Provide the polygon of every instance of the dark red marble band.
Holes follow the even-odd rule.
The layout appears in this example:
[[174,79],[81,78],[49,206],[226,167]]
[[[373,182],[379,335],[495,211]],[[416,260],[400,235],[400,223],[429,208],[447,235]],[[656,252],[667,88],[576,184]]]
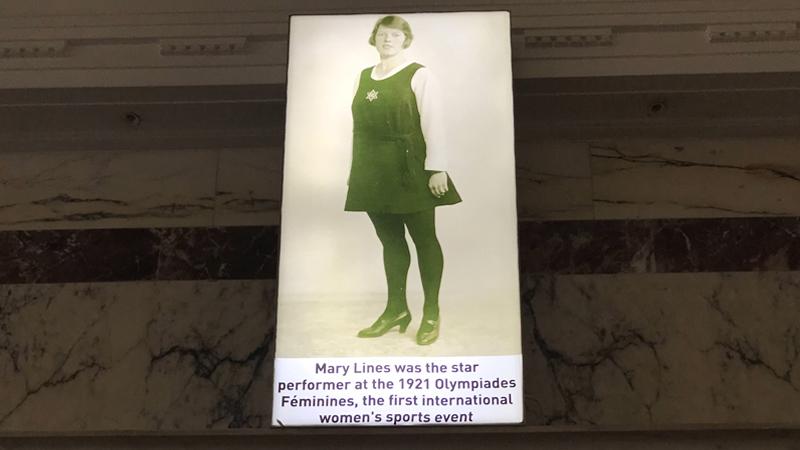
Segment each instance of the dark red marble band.
[[[743,218],[519,222],[520,268],[523,273],[589,274],[800,270],[800,217],[756,217]],[[159,280],[273,279],[277,276],[279,226],[257,227],[118,229],[16,231],[0,232],[0,284]]]
[[519,223],[520,265],[524,273],[592,274],[621,273],[662,273],[756,271],[783,271],[800,269],[800,217],[753,217],[744,218],[625,220],[598,221],[524,222]]
[[0,232],[0,283],[41,283],[164,280],[268,279],[276,277],[277,265],[278,227],[232,227],[226,228],[103,229],[79,230],[17,231]]

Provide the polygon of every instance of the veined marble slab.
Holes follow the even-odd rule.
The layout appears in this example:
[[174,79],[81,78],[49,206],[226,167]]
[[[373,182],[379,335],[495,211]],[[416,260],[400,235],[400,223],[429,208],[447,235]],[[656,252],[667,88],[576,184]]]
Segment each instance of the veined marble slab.
[[32,285],[3,285],[0,291],[0,429],[5,431],[188,430],[266,425],[270,422],[264,416],[270,408],[272,342],[274,335],[274,281],[227,281],[223,282],[154,282]]
[[627,140],[591,146],[595,214],[597,219],[613,219],[687,217],[726,217],[800,215],[800,142],[799,138],[754,138],[750,139],[671,139]]
[[280,224],[280,213],[283,165],[283,151],[279,148],[257,148],[255,149],[238,149],[220,150],[216,192],[216,204],[214,226],[271,225]]
[[[527,424],[619,425],[633,427],[717,424],[798,424],[800,411],[800,272],[777,273],[732,273],[527,276],[523,282],[523,330]],[[2,285],[0,299],[0,431],[201,430],[212,428],[268,427],[271,404],[271,363],[274,332],[274,281],[155,282],[31,285]]]
[[563,140],[553,141],[516,142],[517,201],[519,218],[537,220],[570,220],[593,219],[594,215],[592,200],[592,185],[588,147],[586,143]]
[[282,173],[282,152],[277,148],[251,149],[50,152],[0,153],[0,230],[229,226],[234,225],[275,225],[279,223]]
[[[720,217],[800,215],[800,166],[800,138],[739,140],[627,140],[606,145],[562,140],[517,143],[517,176],[518,216],[524,220],[573,220],[685,217]],[[0,154],[0,230],[205,226],[270,225],[279,224],[283,153],[277,148],[251,149],[132,151],[38,152]]]
[[164,226],[209,226],[212,222],[217,155],[214,151],[199,150],[195,151],[109,151],[0,153],[0,229],[41,229],[151,226],[157,224]]
[[529,423],[643,426],[674,424],[796,424],[800,419],[800,324],[800,272],[774,273],[761,273],[529,276],[524,281],[523,307],[526,348],[527,416]]

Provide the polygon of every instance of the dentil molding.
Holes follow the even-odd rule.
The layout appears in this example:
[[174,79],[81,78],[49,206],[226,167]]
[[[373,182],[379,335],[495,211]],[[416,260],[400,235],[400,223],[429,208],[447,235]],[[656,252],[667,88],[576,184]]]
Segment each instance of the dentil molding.
[[42,58],[63,56],[66,45],[66,40],[46,40],[42,41],[8,41],[0,42],[0,58],[26,58],[35,57]]
[[40,12],[35,3],[12,0],[0,6],[0,88],[107,87],[284,84],[290,14],[381,13],[395,11],[509,10],[511,15],[514,76],[518,79],[533,79],[573,77],[789,72],[800,71],[798,24],[800,20],[800,0],[643,0],[622,2],[611,0],[533,0],[491,4],[470,0],[443,0],[427,4],[406,0],[375,3],[364,0],[334,0],[326,2],[307,0],[274,0],[268,7],[256,0],[219,0],[127,3],[116,11],[111,3],[94,0],[75,0],[68,3],[43,0]]
[[799,37],[796,23],[748,23],[744,24],[722,25],[707,26],[706,33],[708,39],[710,43],[727,42],[746,42],[769,41],[784,41],[797,40]]
[[202,55],[211,56],[229,54],[243,51],[247,42],[247,37],[221,37],[217,38],[207,38],[159,39],[160,55]]
[[612,45],[613,41],[613,30],[610,28],[587,28],[565,29],[516,29],[512,36],[513,49],[524,53],[516,55],[521,58],[525,53],[527,49],[549,47],[582,47],[605,46]]

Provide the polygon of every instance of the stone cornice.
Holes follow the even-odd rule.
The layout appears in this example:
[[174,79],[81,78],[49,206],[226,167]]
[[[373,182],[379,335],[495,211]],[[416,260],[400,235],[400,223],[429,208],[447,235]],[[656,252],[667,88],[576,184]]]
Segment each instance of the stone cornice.
[[800,22],[800,4],[795,0],[646,0],[630,2],[603,0],[538,0],[500,4],[449,0],[426,4],[400,0],[378,4],[364,0],[328,2],[323,9],[310,0],[276,1],[266,10],[263,3],[252,0],[151,3],[128,5],[129,10],[110,11],[108,4],[93,0],[79,0],[37,12],[35,5],[14,1],[0,8],[0,87],[12,88],[279,84],[284,82],[287,51],[288,18],[291,14],[359,12],[473,10],[507,9],[511,12],[514,76],[519,79],[570,77],[778,72],[800,71],[800,60],[794,57],[800,50],[797,27]]

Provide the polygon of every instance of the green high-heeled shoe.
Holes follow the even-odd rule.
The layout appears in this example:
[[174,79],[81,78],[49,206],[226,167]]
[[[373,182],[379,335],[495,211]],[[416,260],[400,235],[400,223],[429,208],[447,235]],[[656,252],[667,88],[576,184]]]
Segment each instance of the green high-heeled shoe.
[[434,319],[424,319],[424,317],[416,334],[416,343],[419,345],[429,345],[436,341],[439,335],[440,318]]
[[411,314],[407,310],[394,317],[387,318],[382,315],[369,327],[361,330],[358,332],[357,336],[361,338],[370,338],[382,336],[392,329],[396,326],[399,326],[399,332],[404,334],[411,320]]

